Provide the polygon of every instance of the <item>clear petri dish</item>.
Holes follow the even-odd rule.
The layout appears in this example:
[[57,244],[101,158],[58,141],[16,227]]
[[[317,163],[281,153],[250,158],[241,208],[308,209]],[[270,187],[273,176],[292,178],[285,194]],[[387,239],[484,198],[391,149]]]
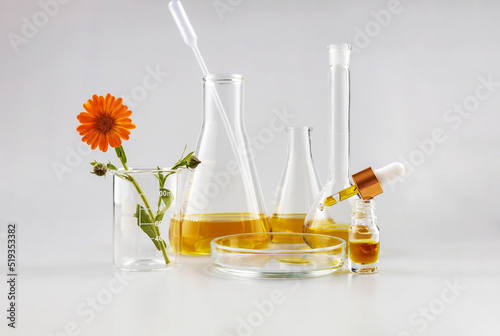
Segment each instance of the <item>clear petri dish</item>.
[[241,276],[265,278],[296,278],[311,277],[329,274],[342,268],[345,258],[346,243],[343,239],[326,235],[307,233],[276,233],[250,233],[225,236],[214,239],[211,243],[211,257],[213,265],[219,270]]

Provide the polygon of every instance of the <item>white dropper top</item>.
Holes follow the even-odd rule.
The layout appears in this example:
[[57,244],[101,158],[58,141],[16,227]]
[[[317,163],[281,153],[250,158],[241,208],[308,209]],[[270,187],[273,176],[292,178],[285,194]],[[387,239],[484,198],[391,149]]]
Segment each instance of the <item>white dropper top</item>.
[[351,197],[357,194],[363,199],[371,199],[380,194],[383,193],[383,187],[397,180],[403,176],[405,172],[405,168],[403,164],[399,162],[395,162],[376,170],[373,170],[369,167],[357,173],[352,175],[353,180],[356,188],[350,187],[330,196],[326,197],[324,201],[319,203],[318,207],[322,212],[325,206],[331,206]]
[[399,162],[395,162],[376,170],[369,167],[357,173],[352,175],[353,180],[357,187],[360,196],[364,199],[370,199],[382,193],[385,186],[394,181],[400,178],[404,175],[405,169],[403,165]]
[[[208,85],[208,88],[211,93],[229,139],[229,141],[242,173],[243,182],[252,202],[257,200],[253,186],[247,158],[243,156],[244,148],[244,144],[239,144],[231,127],[231,125],[216,89],[214,85]],[[197,36],[179,0],[171,0],[169,4],[169,9],[180,32],[185,43],[192,48],[198,63],[204,76],[208,76],[210,74],[197,45]],[[255,210],[259,210],[258,204],[253,204]],[[240,146],[242,149],[238,150]]]
[[405,168],[403,164],[399,162],[394,162],[386,166],[375,170],[374,169],[374,173],[381,186],[384,187],[390,183],[395,181],[405,175]]

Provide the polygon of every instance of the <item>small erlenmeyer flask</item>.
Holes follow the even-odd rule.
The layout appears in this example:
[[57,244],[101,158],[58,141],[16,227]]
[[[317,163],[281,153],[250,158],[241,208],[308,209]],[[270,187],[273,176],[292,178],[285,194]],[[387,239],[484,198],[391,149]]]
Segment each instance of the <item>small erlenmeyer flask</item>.
[[318,206],[327,197],[353,185],[350,172],[350,155],[349,151],[350,131],[349,122],[350,76],[349,65],[351,46],[346,44],[329,45],[331,102],[330,121],[330,131],[329,135],[330,145],[329,179],[306,217],[304,232],[315,233],[335,236],[348,241],[348,230],[350,223],[350,216],[352,212],[352,204],[354,197],[349,200],[321,210]]
[[[261,190],[243,122],[243,76],[234,74],[213,74],[203,78],[204,115],[202,128],[195,153],[202,163],[190,173],[186,190],[180,227],[181,243],[182,254],[210,255],[210,241],[217,237],[234,234],[243,233],[268,232],[269,228]],[[226,113],[237,143],[233,147],[216,104],[217,94]]]
[[[317,172],[312,159],[310,135],[312,128],[306,127],[290,127],[287,129],[288,135],[288,148],[286,165],[282,177],[280,184],[277,190],[273,214],[269,219],[269,223],[273,232],[291,232],[302,233],[304,229],[304,222],[307,214],[320,191],[320,185]],[[284,235],[272,238],[275,240],[279,237],[290,239],[287,243],[298,243],[302,242],[302,237],[298,237],[292,236],[288,238]]]

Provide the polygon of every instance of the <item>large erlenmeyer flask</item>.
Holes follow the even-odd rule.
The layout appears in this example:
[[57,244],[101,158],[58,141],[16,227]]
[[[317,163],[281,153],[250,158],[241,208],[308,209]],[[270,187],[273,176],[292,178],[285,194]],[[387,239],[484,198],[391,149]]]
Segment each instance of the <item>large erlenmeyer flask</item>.
[[[320,189],[320,185],[317,173],[312,159],[310,134],[313,129],[309,127],[290,127],[287,129],[288,137],[288,144],[287,161],[280,184],[277,190],[273,213],[269,220],[272,232],[289,232],[302,233],[304,229],[304,223],[306,215],[319,193]],[[290,243],[299,243],[303,241],[302,237],[289,236],[282,235],[280,239],[288,239]],[[281,236],[277,236],[274,239],[275,243]]]
[[[234,74],[216,74],[203,77],[204,120],[197,146],[196,154],[202,163],[191,173],[186,191],[180,228],[182,254],[206,255],[210,255],[210,243],[214,238],[226,235],[242,233],[263,232],[269,231],[263,199],[243,122],[243,76]],[[216,95],[218,95],[229,120],[236,142],[236,146],[231,145],[230,138],[217,108]]]
[[317,233],[335,236],[348,241],[348,234],[353,198],[330,207],[325,207],[322,211],[317,206],[327,197],[352,185],[350,169],[349,137],[350,139],[349,116],[350,82],[349,65],[351,46],[346,44],[329,45],[331,102],[330,123],[330,150],[329,177],[326,184],[306,218],[304,232]]

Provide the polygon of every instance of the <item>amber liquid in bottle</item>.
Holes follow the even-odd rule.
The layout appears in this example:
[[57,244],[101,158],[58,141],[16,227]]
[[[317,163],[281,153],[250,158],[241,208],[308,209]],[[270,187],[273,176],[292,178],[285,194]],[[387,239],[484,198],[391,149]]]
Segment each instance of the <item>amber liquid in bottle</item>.
[[180,224],[178,219],[172,219],[171,226],[179,226],[179,230],[181,249],[181,254],[198,255],[210,255],[210,242],[215,238],[228,235],[244,233],[270,232],[267,217],[261,214],[257,217],[247,213],[213,213],[211,214],[200,214],[184,216]]
[[378,261],[379,253],[379,242],[371,240],[356,240],[349,242],[349,256],[352,262],[359,264],[372,264]]
[[[295,233],[304,233],[304,223],[306,214],[273,214],[269,219],[269,223],[272,232]],[[298,236],[292,235],[289,236],[285,235],[278,235],[273,237],[273,242],[280,243],[304,243],[302,236]]]

